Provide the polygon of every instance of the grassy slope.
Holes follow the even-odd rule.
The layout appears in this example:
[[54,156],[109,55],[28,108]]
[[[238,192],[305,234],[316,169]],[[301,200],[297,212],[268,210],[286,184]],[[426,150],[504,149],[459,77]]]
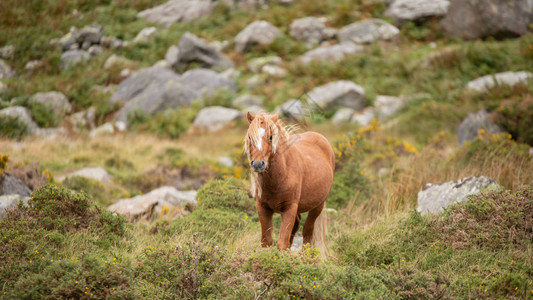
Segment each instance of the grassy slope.
[[[268,298],[375,298],[485,297],[533,298],[532,242],[488,248],[479,245],[455,246],[438,231],[438,218],[405,213],[416,206],[416,193],[424,183],[482,174],[498,180],[505,188],[518,191],[520,185],[533,185],[533,160],[527,154],[528,147],[509,140],[506,135],[494,137],[481,135],[476,141],[462,148],[456,147],[456,128],[468,112],[484,107],[496,109],[504,99],[528,97],[532,90],[531,85],[516,89],[497,89],[481,95],[465,93],[463,89],[467,82],[479,76],[509,70],[533,70],[530,35],[515,40],[465,42],[445,39],[435,34],[435,23],[420,27],[408,24],[402,28],[402,40],[396,45],[368,46],[365,55],[350,57],[336,64],[315,64],[302,67],[290,61],[306,49],[285,36],[269,47],[243,54],[229,53],[243,74],[240,84],[251,75],[245,68],[246,59],[272,53],[283,57],[290,75],[284,80],[271,80],[250,92],[266,96],[268,109],[330,80],[350,79],[364,87],[371,103],[376,95],[418,95],[391,123],[360,130],[349,126],[339,129],[319,118],[307,128],[325,133],[338,149],[339,172],[354,177],[343,167],[352,157],[361,163],[356,168],[358,181],[345,181],[357,193],[334,191],[343,201],[338,213],[330,218],[331,245],[337,259],[316,265],[313,251],[290,255],[259,249],[258,223],[253,212],[224,208],[211,209],[198,208],[195,214],[177,221],[164,218],[155,224],[134,224],[126,226],[124,236],[100,244],[98,232],[81,230],[58,234],[48,228],[36,235],[43,238],[27,245],[20,260],[2,269],[2,297],[18,297],[17,286],[28,282],[34,286],[26,295],[64,295],[69,290],[81,298],[86,290],[75,282],[83,280],[89,287],[88,297],[133,298],[175,297],[200,298],[251,298],[261,293]],[[164,1],[29,1],[0,1],[0,44],[14,44],[17,49],[16,58],[8,62],[20,73],[20,78],[8,81],[10,89],[2,98],[30,95],[38,91],[57,90],[64,92],[78,111],[94,105],[100,108],[102,123],[110,115],[104,104],[109,95],[93,96],[90,91],[94,84],[118,83],[118,70],[103,71],[103,64],[111,50],[72,71],[60,72],[58,66],[59,52],[48,46],[49,40],[63,35],[72,26],[82,27],[93,22],[103,25],[107,34],[130,40],[147,24],[135,17],[137,11]],[[100,193],[98,188],[85,187],[100,204],[109,204],[115,199],[140,192],[134,186],[146,168],[167,163],[176,165],[206,163],[217,170],[216,176],[235,175],[235,170],[221,170],[213,162],[220,155],[238,155],[245,126],[239,124],[223,134],[185,135],[176,140],[133,134],[106,138],[45,141],[30,139],[21,142],[0,140],[0,150],[11,154],[11,161],[38,161],[56,177],[84,165],[102,165],[123,181]],[[167,29],[160,28],[155,42],[115,52],[135,61],[136,68],[148,66],[161,59],[169,46],[176,43],[183,32],[190,31],[209,40],[231,39],[248,23],[256,19],[268,20],[286,32],[292,19],[309,15],[328,15],[333,26],[339,27],[362,18],[380,15],[384,6],[366,4],[362,1],[298,1],[294,7],[275,6],[252,13],[219,7],[211,18],[192,24],[176,24]],[[25,74],[22,66],[31,59],[44,59],[46,67],[35,74]],[[14,244],[6,234],[2,242],[2,254],[9,258]],[[424,65],[427,55],[443,49],[452,49],[443,56]],[[47,258],[36,266],[29,263],[38,250]],[[176,148],[183,149],[186,158],[167,158]],[[355,132],[361,139],[361,143],[344,138],[341,134]],[[497,199],[487,196],[475,204],[495,203]],[[376,172],[384,166],[391,171],[381,178]],[[221,239],[219,230],[238,238]],[[120,273],[110,263],[116,257]],[[437,50],[427,44],[435,39]],[[499,230],[511,230],[503,223]],[[22,271],[23,277],[16,277],[17,270]],[[530,192],[525,203],[532,203]],[[113,159],[123,164],[106,163]],[[35,233],[28,230],[29,241]],[[76,7],[80,15],[71,15]],[[81,263],[79,257],[89,257]]]

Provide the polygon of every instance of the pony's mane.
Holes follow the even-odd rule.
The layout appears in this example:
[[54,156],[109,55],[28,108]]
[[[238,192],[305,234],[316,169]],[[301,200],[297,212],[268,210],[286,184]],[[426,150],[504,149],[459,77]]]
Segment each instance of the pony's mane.
[[[263,121],[266,125],[266,132],[268,135],[272,135],[272,154],[275,154],[279,147],[288,144],[288,143],[293,132],[297,129],[297,125],[285,125],[283,121],[279,119],[275,122],[271,119],[274,116],[263,113],[257,113],[250,125],[244,140],[244,151],[247,155],[248,161],[251,161],[251,155],[250,153],[252,145],[257,145],[260,141],[262,137],[260,133],[261,124]],[[253,172],[251,174],[251,183],[252,195],[261,197],[261,187],[258,181],[259,179],[257,173]]]

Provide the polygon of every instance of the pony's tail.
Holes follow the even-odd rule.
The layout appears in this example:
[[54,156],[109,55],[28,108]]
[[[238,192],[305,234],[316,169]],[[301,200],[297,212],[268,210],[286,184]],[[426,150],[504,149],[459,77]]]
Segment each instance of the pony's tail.
[[325,209],[324,208],[316,220],[314,225],[314,229],[313,234],[311,240],[311,246],[318,249],[320,253],[323,260],[327,259],[330,255],[330,251],[328,247],[326,242],[327,230],[327,218]]

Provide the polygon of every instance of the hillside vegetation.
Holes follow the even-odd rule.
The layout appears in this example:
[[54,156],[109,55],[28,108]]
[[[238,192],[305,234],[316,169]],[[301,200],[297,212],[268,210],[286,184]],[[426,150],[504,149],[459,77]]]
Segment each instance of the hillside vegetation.
[[[0,76],[0,205],[6,201],[1,178],[16,178],[32,193],[17,205],[13,205],[0,220],[0,299],[366,299],[533,299],[533,81],[530,77],[510,85],[499,83],[482,90],[471,89],[469,83],[482,76],[506,72],[533,72],[533,36],[531,24],[521,36],[492,36],[468,40],[446,34],[439,16],[401,22],[386,16],[387,1],[348,0],[332,1],[295,0],[287,4],[280,1],[212,1],[212,13],[196,20],[165,25],[150,23],[137,13],[164,3],[164,0],[81,0],[27,1],[0,0],[0,48],[13,45],[14,55],[0,53],[0,59],[14,71],[14,76]],[[299,131],[315,130],[328,138],[336,155],[335,181],[326,203],[329,231],[327,239],[332,256],[324,261],[318,251],[305,244],[301,250],[287,251],[260,247],[260,224],[250,192],[249,169],[242,143],[248,123],[242,113],[216,130],[201,128],[195,121],[205,108],[219,106],[238,111],[252,109],[235,104],[237,97],[250,94],[262,99],[261,109],[278,113],[288,124],[297,124]],[[185,104],[152,111],[136,108],[120,119],[125,103],[112,99],[124,82],[149,67],[172,70],[177,76],[206,66],[197,61],[183,65],[168,65],[168,48],[176,46],[187,31],[208,42],[220,41],[217,51],[232,62],[235,68],[211,67],[234,82],[230,89],[216,89]],[[359,53],[303,64],[300,59],[310,48],[290,35],[292,20],[310,16],[325,17],[325,27],[339,29],[357,21],[380,18],[400,29],[396,37],[365,44]],[[498,184],[499,189],[486,189],[434,214],[419,213],[418,193],[427,185],[474,176],[486,176]],[[60,40],[74,27],[80,29],[93,24],[101,25],[105,35],[124,42],[119,48],[103,45],[86,61],[64,68]],[[337,123],[339,104],[309,111],[314,89],[338,80],[352,81],[364,89],[362,112],[352,108],[349,119]],[[145,195],[164,186],[198,193],[183,206],[161,202],[135,217],[112,212],[107,208],[119,200]],[[263,19],[279,29],[280,34],[269,44],[237,51],[235,37],[250,23]],[[68,112],[35,100],[36,92],[62,92],[71,108]],[[488,121],[464,141],[459,129],[472,114],[484,110]],[[268,56],[278,56],[283,75],[254,70],[249,62]],[[398,97],[402,106],[383,118],[380,108],[383,95]],[[78,169],[99,166],[106,171],[104,180],[70,175]],[[305,113],[296,116],[279,107],[291,99],[301,100]],[[4,115],[1,111],[17,107],[26,109],[31,123],[18,115]],[[154,26],[157,33],[144,40],[133,42],[140,30]],[[274,240],[278,237],[281,217],[274,216]],[[342,45],[333,37],[322,41],[322,46]],[[123,59],[109,67],[107,61],[113,54]],[[354,121],[372,109],[368,122]],[[30,61],[38,61],[37,67],[27,68]]]

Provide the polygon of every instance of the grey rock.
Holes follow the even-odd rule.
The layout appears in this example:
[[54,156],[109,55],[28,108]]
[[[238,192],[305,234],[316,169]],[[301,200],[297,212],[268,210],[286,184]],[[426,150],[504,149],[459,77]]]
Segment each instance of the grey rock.
[[61,127],[57,127],[55,128],[40,128],[36,131],[35,136],[40,137],[42,140],[47,141],[51,141],[55,140],[60,137],[63,137],[67,135],[67,131],[65,128]]
[[88,110],[75,113],[70,116],[69,119],[70,124],[72,124],[75,129],[87,129],[85,128],[93,129],[96,127],[95,124],[96,108],[92,107],[88,109]]
[[444,208],[456,203],[460,203],[468,201],[469,196],[477,194],[486,189],[498,189],[499,185],[493,180],[487,177],[481,176],[469,177],[454,181],[450,181],[431,184],[427,184],[422,190],[418,192],[418,200],[417,211],[423,214],[443,212]]
[[104,64],[104,69],[108,70],[114,68],[118,68],[127,66],[133,63],[132,62],[132,61],[124,57],[115,54],[110,55]]
[[[124,107],[118,112],[117,120],[126,122],[129,113],[135,110],[139,109],[144,112],[150,114],[170,108],[175,108],[189,105],[195,99],[200,97],[199,91],[183,83],[178,75],[169,69],[156,67],[151,67],[139,70],[120,83],[116,91],[111,98],[111,103],[124,103]],[[197,86],[205,83],[197,82]]]
[[265,56],[267,57],[262,57],[251,59],[247,64],[248,69],[252,72],[257,73],[261,72],[262,68],[267,65],[276,66],[280,66],[283,62],[281,58],[277,56]]
[[279,79],[281,78],[285,78],[287,74],[287,71],[283,68],[278,66],[270,65],[266,65],[261,68],[262,73],[263,73],[270,77]]
[[30,98],[30,102],[36,102],[51,107],[55,113],[59,116],[63,116],[70,113],[72,111],[72,107],[67,98],[63,93],[55,91],[50,92],[42,93],[36,93]]
[[9,107],[2,110],[0,110],[0,116],[4,116],[13,117],[17,118],[18,120],[26,125],[30,134],[34,134],[38,130],[38,126],[32,119],[30,113],[27,108],[20,106],[12,106],[14,107]]
[[350,122],[355,111],[356,110],[354,110],[350,108],[342,108],[338,110],[337,110],[335,114],[333,116],[331,120],[333,124],[338,125],[340,125],[344,123]]
[[[172,66],[182,69],[188,64],[192,62],[200,62],[204,67],[211,68],[215,68],[223,70],[234,67],[233,62],[218,51],[204,40],[188,32],[183,34],[178,44],[179,51],[177,51],[177,61]],[[168,62],[174,59],[167,59]]]
[[114,49],[120,49],[124,46],[124,42],[121,40],[115,37],[108,37],[104,36],[101,40],[101,45],[104,47]]
[[262,20],[258,20],[250,24],[235,37],[235,50],[241,53],[246,51],[254,45],[269,45],[274,42],[277,37],[281,35],[281,31],[277,28],[268,22]]
[[105,123],[91,131],[88,136],[92,138],[104,135],[110,135],[114,133],[115,131],[113,124],[109,123]]
[[15,72],[4,60],[0,59],[0,79],[8,79],[13,78],[16,74]]
[[474,39],[483,38],[491,36],[499,39],[517,37],[525,34],[528,30],[528,26],[531,22],[533,15],[533,1],[529,0],[516,0],[512,1],[502,0],[487,0],[481,1],[459,0],[451,0],[447,15],[442,21],[443,26],[448,33],[452,35],[467,39]]
[[364,47],[354,43],[349,42],[328,46],[322,46],[309,51],[305,53],[298,58],[299,63],[304,64],[308,64],[315,61],[337,62],[349,55],[353,55],[360,54],[364,53]]
[[466,142],[474,139],[478,136],[480,128],[484,130],[488,133],[498,133],[504,131],[499,125],[495,124],[490,120],[488,112],[485,110],[481,110],[475,113],[470,113],[466,119],[461,123],[458,129],[458,135],[459,145],[462,145]]
[[43,67],[44,67],[44,62],[40,60],[33,60],[26,63],[24,69],[29,72],[39,69]]
[[393,115],[404,106],[407,102],[407,98],[396,97],[392,96],[378,95],[376,98],[374,105],[377,111],[378,119],[381,120],[385,120]]
[[236,85],[235,81],[221,74],[216,72],[209,69],[204,69],[200,68],[187,71],[181,76],[180,81],[182,84],[195,91],[199,93],[199,97],[206,96],[220,89],[227,89],[232,91],[236,91]]
[[87,51],[81,50],[68,50],[61,55],[60,60],[60,68],[62,69],[66,69],[87,61],[90,59],[90,55]]
[[232,7],[237,8],[248,10],[252,10],[257,9],[264,8],[268,7],[267,2],[267,0],[220,0],[227,5]]
[[260,106],[256,105],[254,105],[241,109],[241,113],[244,115],[248,112],[250,112],[255,115],[256,114],[260,112],[266,112],[266,110]]
[[213,106],[204,108],[198,113],[193,123],[194,126],[202,130],[207,130],[212,132],[217,131],[221,129],[229,123],[237,119],[241,116],[241,112],[238,110],[223,107],[219,106]]
[[175,207],[184,208],[188,204],[197,205],[196,196],[197,192],[192,190],[190,191],[180,191],[173,187],[167,186],[163,186],[146,194],[127,199],[122,199],[107,208],[110,210],[116,212],[126,217],[131,221],[155,219],[159,214],[164,206],[170,208]]
[[91,56],[96,56],[102,54],[103,50],[101,46],[97,45],[93,45],[89,47],[87,51]]
[[236,107],[243,108],[249,107],[252,106],[260,106],[263,104],[263,100],[261,97],[254,95],[247,94],[243,94],[234,100],[232,104]]
[[528,154],[531,156],[533,156],[533,147],[528,150]]
[[187,23],[198,19],[211,13],[214,7],[214,3],[210,1],[192,0],[172,0],[161,5],[139,12],[137,16],[143,18],[149,22],[161,24],[165,26],[169,26],[173,23]]
[[430,17],[442,17],[447,13],[450,2],[449,0],[394,0],[385,13],[385,16],[393,19],[395,24],[401,24],[407,21],[415,21]]
[[179,59],[179,49],[177,45],[172,45],[174,46],[169,47],[165,55],[165,60],[169,66],[173,66],[177,64]]
[[18,205],[19,201],[23,201],[24,204],[27,205],[30,198],[28,197],[21,197],[20,195],[16,194],[13,194],[9,195],[1,195],[0,198],[0,220],[1,220],[7,215],[7,211],[14,209]]
[[98,25],[88,25],[90,26],[86,26],[80,30],[76,33],[76,42],[81,45],[85,43],[91,45],[95,44],[99,44],[101,40],[104,35],[104,30],[102,26]]
[[76,171],[65,176],[61,179],[66,179],[66,178],[78,176],[78,177],[82,177],[90,179],[95,180],[104,184],[108,184],[111,183],[111,177],[103,168],[99,167],[88,167]]
[[368,107],[363,110],[364,111],[358,112],[356,112],[352,115],[351,122],[355,123],[362,127],[369,126],[371,123],[374,118],[375,120],[375,109],[372,107]]
[[231,157],[225,156],[218,158],[218,162],[227,167],[232,167],[234,166],[233,159],[232,161]]
[[293,240],[293,244],[291,246],[290,250],[294,252],[301,251],[303,246],[303,236],[299,235],[296,235]]
[[336,106],[351,108],[355,110],[362,110],[365,106],[365,92],[363,88],[351,81],[343,80],[339,80],[315,88],[308,93],[308,99],[315,104],[324,109]]
[[246,85],[249,90],[252,90],[262,85],[266,82],[266,79],[264,75],[260,74],[255,74],[246,80]]
[[507,85],[512,86],[521,83],[527,84],[528,80],[533,79],[533,74],[529,72],[525,71],[520,71],[518,72],[504,72],[491,75],[488,75],[481,77],[469,82],[467,85],[467,89],[472,90],[479,92],[485,92],[490,89],[496,86],[501,85]]
[[307,47],[311,48],[319,44],[319,43],[327,38],[326,33],[326,27],[324,23],[328,20],[326,18],[308,17],[304,18],[298,19],[293,20],[290,27],[289,35],[295,39],[303,41]]
[[10,175],[7,173],[0,177],[0,195],[7,195],[16,194],[22,197],[30,196],[31,191],[21,180]]
[[[69,33],[60,38],[58,42],[64,52],[65,51],[70,50],[77,42],[78,35],[78,31],[76,27],[71,27]],[[77,44],[76,47],[78,47]]]
[[359,44],[366,44],[381,40],[391,40],[399,35],[399,29],[383,20],[373,18],[353,23],[344,27],[338,31],[337,36],[341,43],[348,42],[353,42]]
[[15,47],[12,45],[7,45],[1,48],[0,49],[0,59],[11,59],[14,57],[15,51]]
[[313,107],[308,107],[301,101],[297,99],[290,99],[275,110],[275,112],[283,114],[286,117],[290,119],[297,120],[304,118],[309,116],[314,109]]
[[134,43],[146,43],[152,40],[156,36],[157,32],[157,28],[155,27],[145,27],[147,28],[143,28],[136,36],[133,40]]

